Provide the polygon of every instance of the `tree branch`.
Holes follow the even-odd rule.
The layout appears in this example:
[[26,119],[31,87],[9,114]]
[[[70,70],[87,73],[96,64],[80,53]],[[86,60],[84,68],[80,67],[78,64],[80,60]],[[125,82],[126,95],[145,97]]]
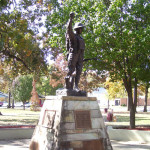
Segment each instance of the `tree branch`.
[[10,58],[16,59],[16,60],[20,62],[31,72],[33,72],[31,70],[21,58],[17,57],[9,52],[8,50],[4,50],[0,52],[2,53],[2,54],[9,57]]

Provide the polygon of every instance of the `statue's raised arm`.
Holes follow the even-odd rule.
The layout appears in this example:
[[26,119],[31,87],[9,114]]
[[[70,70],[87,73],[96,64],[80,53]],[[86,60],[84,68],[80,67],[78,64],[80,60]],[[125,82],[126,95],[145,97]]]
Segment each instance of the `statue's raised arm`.
[[74,33],[72,27],[72,21],[75,15],[74,13],[70,13],[70,17],[69,21],[67,25],[67,38],[69,38],[73,40],[74,37]]

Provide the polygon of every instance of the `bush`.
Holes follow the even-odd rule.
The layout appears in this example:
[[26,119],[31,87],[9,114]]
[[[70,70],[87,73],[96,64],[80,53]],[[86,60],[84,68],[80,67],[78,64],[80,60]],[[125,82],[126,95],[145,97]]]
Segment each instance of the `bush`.
[[121,106],[126,106],[126,104],[122,104]]

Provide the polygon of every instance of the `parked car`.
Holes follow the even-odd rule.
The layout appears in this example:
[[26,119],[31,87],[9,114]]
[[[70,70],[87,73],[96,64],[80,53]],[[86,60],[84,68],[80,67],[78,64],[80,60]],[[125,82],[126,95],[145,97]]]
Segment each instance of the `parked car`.
[[0,107],[4,106],[3,105],[3,102],[0,102]]

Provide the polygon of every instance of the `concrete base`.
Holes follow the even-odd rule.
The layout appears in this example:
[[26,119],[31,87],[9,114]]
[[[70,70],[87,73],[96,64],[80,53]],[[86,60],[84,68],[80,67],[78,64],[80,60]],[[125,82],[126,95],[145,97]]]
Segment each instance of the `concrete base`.
[[[143,143],[150,143],[150,131],[142,131],[134,130],[112,129],[108,129],[107,131],[109,135],[110,139],[110,140],[121,141],[135,141]],[[34,131],[34,128],[19,129],[17,128],[2,128],[4,129],[0,129],[0,140],[6,140],[23,139],[31,139],[32,136]]]
[[111,140],[122,141],[133,141],[146,142],[150,142],[150,131],[133,130],[119,129],[108,129],[107,131]]

